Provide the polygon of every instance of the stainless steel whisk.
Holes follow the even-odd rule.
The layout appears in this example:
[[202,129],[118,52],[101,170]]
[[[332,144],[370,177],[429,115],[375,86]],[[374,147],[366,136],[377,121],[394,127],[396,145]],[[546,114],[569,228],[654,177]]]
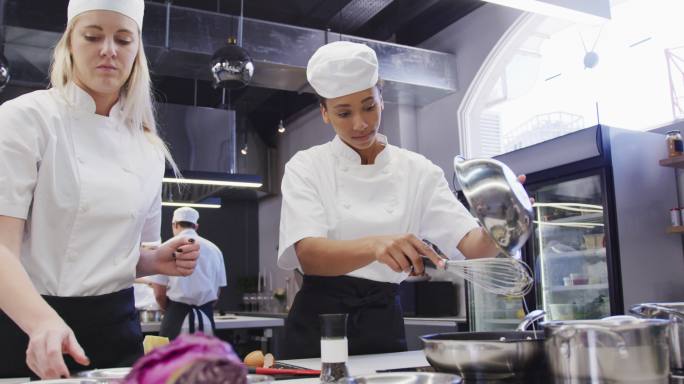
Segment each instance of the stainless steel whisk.
[[[491,258],[460,260],[449,260],[441,251],[437,246],[426,240],[422,240],[427,244],[441,257],[444,259],[446,271],[454,274],[489,292],[496,294],[518,297],[522,297],[529,293],[533,286],[534,280],[532,276],[531,270],[527,264],[511,257]],[[428,257],[424,257],[424,262],[427,267],[437,268]]]

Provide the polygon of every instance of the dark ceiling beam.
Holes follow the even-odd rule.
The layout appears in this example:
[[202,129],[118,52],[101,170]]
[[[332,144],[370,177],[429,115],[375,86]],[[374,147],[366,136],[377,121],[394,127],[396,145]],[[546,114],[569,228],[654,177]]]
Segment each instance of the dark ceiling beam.
[[486,3],[480,0],[441,0],[412,20],[404,24],[396,32],[396,42],[403,45],[417,46],[444,29]]
[[397,29],[404,24],[412,20],[429,8],[441,0],[423,0],[419,1],[411,0],[395,0],[367,23],[363,26],[355,31],[357,35],[373,39],[384,41],[389,40]]
[[323,29],[332,28],[331,23],[335,18],[352,0],[318,0],[316,1],[309,1],[314,5],[305,13],[300,14],[299,18],[295,21],[295,25],[305,26],[310,28]]
[[364,0],[351,0],[331,19],[329,23],[333,31],[349,34],[352,34],[396,0],[376,0],[372,1]]

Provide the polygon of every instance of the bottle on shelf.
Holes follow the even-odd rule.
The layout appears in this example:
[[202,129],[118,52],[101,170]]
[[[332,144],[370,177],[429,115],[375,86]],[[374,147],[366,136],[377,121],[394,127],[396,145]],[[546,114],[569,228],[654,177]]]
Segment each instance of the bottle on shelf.
[[666,141],[668,149],[668,155],[670,158],[680,156],[684,151],[684,145],[681,134],[679,130],[673,130],[668,132],[667,131]]

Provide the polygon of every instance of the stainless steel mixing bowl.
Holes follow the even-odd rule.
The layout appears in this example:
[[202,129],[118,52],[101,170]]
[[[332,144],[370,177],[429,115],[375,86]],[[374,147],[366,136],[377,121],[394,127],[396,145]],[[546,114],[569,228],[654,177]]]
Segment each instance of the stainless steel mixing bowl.
[[531,234],[533,217],[532,205],[526,192],[516,176],[506,165],[499,161],[486,158],[465,160],[458,155],[454,160],[454,168],[459,182],[473,214],[478,218],[483,227],[489,234],[501,251],[506,255],[511,256],[519,251]]

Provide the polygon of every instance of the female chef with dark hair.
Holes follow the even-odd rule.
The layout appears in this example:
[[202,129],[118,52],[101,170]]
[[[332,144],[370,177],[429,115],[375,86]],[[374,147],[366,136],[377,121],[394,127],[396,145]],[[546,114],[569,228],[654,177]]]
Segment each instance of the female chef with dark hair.
[[495,245],[451,191],[441,169],[421,155],[389,144],[386,137],[378,132],[384,107],[378,77],[378,63],[375,52],[366,45],[342,41],[328,44],[318,49],[308,62],[307,79],[320,98],[320,111],[324,122],[332,126],[336,135],[332,141],[298,152],[287,163],[282,183],[282,203],[278,265],[286,269],[300,268],[304,274],[303,284],[295,299],[286,323],[287,357],[314,357],[320,355],[319,313],[348,313],[349,354],[371,354],[406,350],[403,318],[398,295],[398,285],[411,273],[423,273],[422,254],[439,264],[443,265],[438,256],[420,239],[429,239],[452,257],[462,254],[467,258],[495,256],[497,252]]
[[161,184],[166,158],[174,165],[157,133],[150,90],[150,79],[141,38],[144,0],[70,0],[66,30],[56,46],[51,71],[51,88],[24,95],[0,105],[0,293],[0,377],[37,375],[44,379],[69,375],[69,370],[130,366],[142,353],[142,334],[134,303],[132,287],[135,277],[155,274],[186,275],[193,272],[198,255],[198,244],[187,238],[176,238],[154,250],[141,250],[140,243],[160,240],[161,204]]

